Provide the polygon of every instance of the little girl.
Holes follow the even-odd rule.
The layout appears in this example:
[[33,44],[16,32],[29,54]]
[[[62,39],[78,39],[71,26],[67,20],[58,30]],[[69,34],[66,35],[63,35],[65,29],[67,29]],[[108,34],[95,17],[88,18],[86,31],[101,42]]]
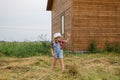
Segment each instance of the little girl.
[[60,64],[63,72],[64,68],[63,55],[63,47],[64,43],[68,42],[70,39],[70,34],[67,33],[67,39],[65,40],[63,40],[63,38],[60,33],[55,33],[54,35],[54,39],[52,43],[52,45],[51,52],[54,59],[53,68],[54,69],[57,63],[58,58],[60,60]]

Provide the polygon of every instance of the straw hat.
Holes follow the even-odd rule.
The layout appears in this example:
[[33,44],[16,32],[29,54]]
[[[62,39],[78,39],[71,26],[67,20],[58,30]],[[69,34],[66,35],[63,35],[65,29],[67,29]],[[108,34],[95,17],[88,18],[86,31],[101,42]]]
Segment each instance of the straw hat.
[[55,33],[54,36],[54,38],[61,37],[62,36],[61,33]]

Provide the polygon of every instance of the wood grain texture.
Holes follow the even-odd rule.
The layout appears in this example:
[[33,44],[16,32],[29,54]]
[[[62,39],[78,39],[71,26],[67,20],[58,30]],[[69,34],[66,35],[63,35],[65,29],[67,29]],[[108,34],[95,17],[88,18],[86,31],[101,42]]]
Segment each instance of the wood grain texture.
[[90,44],[92,40],[96,40],[99,44],[98,45],[99,48],[104,48],[105,46],[106,41],[113,42],[119,42],[120,40],[120,0],[73,0],[73,26],[74,34],[73,32],[74,38],[74,44],[73,44],[75,52],[77,50],[88,50],[89,44]]
[[120,42],[120,0],[53,0],[52,11],[52,35],[57,32],[61,32],[61,22],[62,24],[61,16],[64,15],[65,17],[65,38],[66,36],[66,32],[72,33],[71,34],[71,38],[70,42],[66,44],[65,48],[69,50],[78,51],[84,50],[88,50],[90,44],[92,40],[96,40],[99,48],[105,48],[105,45],[106,41],[111,42]]
[[[65,29],[65,35],[63,36],[67,37],[66,36],[67,31],[68,33],[72,34],[72,30],[71,32],[72,28],[72,3],[71,5],[72,0],[53,0],[52,13],[52,35],[53,37],[54,33],[63,31],[62,30],[62,16],[66,17],[65,18],[65,25],[64,23]],[[72,50],[72,37],[71,40],[67,43],[65,45],[65,49]]]

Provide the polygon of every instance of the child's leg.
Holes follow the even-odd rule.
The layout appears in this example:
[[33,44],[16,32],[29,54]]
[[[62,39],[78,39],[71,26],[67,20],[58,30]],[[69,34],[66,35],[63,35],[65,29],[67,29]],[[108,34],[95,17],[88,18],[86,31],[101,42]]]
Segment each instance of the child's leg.
[[63,58],[60,59],[60,63],[62,70],[63,72],[64,70],[64,65]]
[[53,69],[55,68],[57,63],[57,59],[54,57]]

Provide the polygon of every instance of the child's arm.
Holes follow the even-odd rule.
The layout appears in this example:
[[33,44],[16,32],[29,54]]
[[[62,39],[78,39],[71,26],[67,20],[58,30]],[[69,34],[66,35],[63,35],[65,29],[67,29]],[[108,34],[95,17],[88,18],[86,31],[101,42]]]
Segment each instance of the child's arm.
[[54,57],[54,52],[53,48],[51,48],[51,52],[53,57]]
[[52,40],[51,47],[51,51],[53,58],[54,56],[54,50],[53,46],[54,44]]
[[63,41],[67,43],[70,39],[70,35],[71,34],[67,33],[67,39],[63,40]]

